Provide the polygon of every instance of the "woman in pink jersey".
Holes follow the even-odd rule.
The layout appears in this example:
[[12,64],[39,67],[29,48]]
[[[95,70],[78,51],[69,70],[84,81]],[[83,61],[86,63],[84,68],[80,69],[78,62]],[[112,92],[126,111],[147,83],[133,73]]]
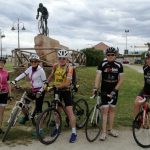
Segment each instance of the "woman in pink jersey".
[[11,89],[9,83],[8,84],[9,76],[8,71],[4,69],[4,66],[6,62],[6,58],[0,57],[0,134],[2,134],[5,132],[1,129],[2,125],[3,119],[5,108],[5,107],[7,104],[8,94],[10,97],[11,93]]

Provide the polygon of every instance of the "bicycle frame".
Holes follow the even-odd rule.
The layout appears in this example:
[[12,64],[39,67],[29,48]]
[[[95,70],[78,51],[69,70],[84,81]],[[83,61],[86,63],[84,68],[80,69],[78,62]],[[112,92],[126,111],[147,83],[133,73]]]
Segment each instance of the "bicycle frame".
[[[25,108],[30,109],[31,107],[31,101],[33,100],[28,97],[27,97],[26,93],[27,95],[26,91],[25,91],[22,96],[20,100],[16,102],[16,103],[12,110],[9,118],[7,122],[8,122],[8,124],[11,119],[12,115],[17,108],[19,108],[19,113],[18,113],[13,125],[14,126],[17,120],[19,115],[20,115],[22,109]],[[29,100],[29,101],[28,105],[25,101],[25,99]],[[31,114],[29,114],[29,118],[31,118]]]

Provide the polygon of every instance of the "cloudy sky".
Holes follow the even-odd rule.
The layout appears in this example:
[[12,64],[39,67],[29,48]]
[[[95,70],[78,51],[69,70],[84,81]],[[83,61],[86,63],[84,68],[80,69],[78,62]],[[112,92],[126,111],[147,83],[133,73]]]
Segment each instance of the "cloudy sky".
[[144,45],[144,43],[150,42],[150,11],[149,0],[107,0],[103,1],[99,0],[23,0],[6,0],[4,1],[0,1],[0,27],[2,34],[4,33],[6,37],[2,39],[2,45],[4,49],[8,49],[4,52],[10,53],[13,48],[17,48],[17,31],[12,31],[11,29],[13,25],[17,28],[17,19],[20,18],[20,28],[22,28],[23,22],[26,29],[26,31],[20,30],[20,47],[34,47],[34,38],[38,33],[38,29],[36,17],[37,10],[39,2],[42,2],[49,12],[48,26],[50,31],[49,36],[60,41],[60,43],[67,46],[72,49],[79,49],[90,47],[99,43],[103,42],[110,46],[119,47],[121,54],[126,47],[126,37],[125,30],[130,30],[127,34],[127,43],[128,49],[132,49],[131,46]]

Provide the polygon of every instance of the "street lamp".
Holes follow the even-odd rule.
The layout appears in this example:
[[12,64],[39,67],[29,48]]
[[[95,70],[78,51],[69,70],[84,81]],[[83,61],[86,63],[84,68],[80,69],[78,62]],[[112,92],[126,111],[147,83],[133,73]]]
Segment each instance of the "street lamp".
[[126,36],[126,51],[127,49],[127,34],[129,31],[130,30],[125,30]]
[[[11,30],[15,31],[13,30],[17,30],[18,32],[18,50],[20,47],[20,38],[19,34],[20,30],[20,26],[22,23],[22,27],[21,30],[26,30],[24,26],[24,23],[20,22],[19,21],[19,17],[17,23],[17,24],[14,23],[11,29]],[[16,29],[15,26],[15,24],[16,25]]]
[[0,37],[1,49],[1,58],[2,56],[2,38],[6,37],[5,36],[4,33],[3,35],[1,30],[0,28]]

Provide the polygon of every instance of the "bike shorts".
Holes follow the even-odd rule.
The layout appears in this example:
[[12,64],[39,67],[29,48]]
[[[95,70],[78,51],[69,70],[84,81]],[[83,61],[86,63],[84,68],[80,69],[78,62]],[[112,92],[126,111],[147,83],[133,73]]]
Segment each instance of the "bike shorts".
[[144,95],[150,95],[150,92],[146,92],[143,88],[139,93],[138,96],[141,96],[139,97],[144,98]]
[[0,96],[0,106],[6,106],[7,104],[8,97],[8,93],[1,93]]
[[[101,95],[101,106],[108,107],[106,106],[110,106],[115,107],[117,103],[118,96],[118,92],[116,93],[116,97],[117,98],[113,99],[113,101],[110,105],[109,103],[111,100],[107,95]],[[106,93],[111,93],[109,92],[103,92]]]
[[[71,92],[69,91],[60,91],[59,96],[60,97],[60,101],[64,101],[66,107],[67,106],[72,106],[73,105],[73,101],[71,96]],[[61,104],[58,105],[61,106]]]

